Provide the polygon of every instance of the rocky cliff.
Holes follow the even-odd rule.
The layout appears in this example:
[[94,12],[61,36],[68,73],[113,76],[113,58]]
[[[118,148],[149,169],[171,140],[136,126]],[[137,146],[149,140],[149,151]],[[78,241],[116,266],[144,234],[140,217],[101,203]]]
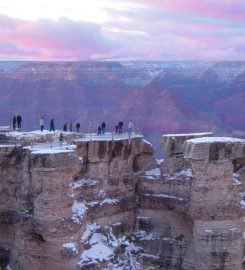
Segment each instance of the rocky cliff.
[[108,134],[102,136],[66,134],[64,143],[60,146],[57,140],[58,134],[14,133],[8,132],[0,135],[0,174],[0,265],[1,269],[23,270],[72,269],[134,269],[203,270],[243,269],[244,246],[243,233],[244,229],[243,212],[245,203],[243,199],[245,183],[245,141],[233,138],[205,137],[213,134],[166,135],[161,139],[162,149],[167,149],[164,160],[155,160],[154,155],[154,147],[138,134],[129,140],[126,135],[116,135]]

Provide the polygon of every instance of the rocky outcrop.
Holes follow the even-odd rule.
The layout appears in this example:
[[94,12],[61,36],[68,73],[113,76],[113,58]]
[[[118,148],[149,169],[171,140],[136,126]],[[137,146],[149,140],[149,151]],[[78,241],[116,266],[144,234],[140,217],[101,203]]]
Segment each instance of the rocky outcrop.
[[183,154],[184,148],[184,142],[187,140],[193,139],[194,138],[209,137],[213,135],[213,133],[211,132],[205,132],[207,133],[203,133],[183,134],[172,134],[162,135],[160,140],[160,144],[162,152],[167,156],[179,154]]
[[227,138],[206,137],[187,140],[182,139],[177,152],[173,152],[163,160],[154,160],[154,147],[140,136],[128,139],[126,135],[113,136],[109,134],[102,136],[83,135],[76,138],[69,135],[66,143],[60,146],[56,134],[52,134],[52,146],[40,135],[36,143],[28,146],[28,140],[33,142],[33,134],[19,134],[19,144],[9,144],[14,141],[5,134],[0,149],[0,203],[0,266],[4,269],[22,270],[71,269],[149,269],[187,270],[242,269],[243,249],[244,248],[242,210],[245,204],[241,196],[245,185],[244,161],[245,153],[245,142],[237,139]]
[[193,220],[193,239],[190,245],[183,263],[183,269],[189,269],[195,265],[196,269],[243,269],[242,263],[244,243],[243,236],[243,219],[242,221],[243,212],[240,204],[241,200],[240,193],[233,179],[234,170],[233,161],[245,156],[245,142],[239,139],[214,137],[212,138],[204,138],[188,140],[185,144],[185,156],[189,161],[195,177],[192,184],[190,195],[188,214]]

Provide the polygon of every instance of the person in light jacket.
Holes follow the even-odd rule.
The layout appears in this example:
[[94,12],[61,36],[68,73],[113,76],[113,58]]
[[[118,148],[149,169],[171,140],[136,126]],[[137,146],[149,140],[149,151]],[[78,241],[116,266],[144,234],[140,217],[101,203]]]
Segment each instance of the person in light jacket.
[[44,126],[44,117],[41,117],[40,122],[40,128],[41,132],[43,132]]
[[134,124],[130,121],[128,125],[128,133],[130,139],[132,135],[134,130]]

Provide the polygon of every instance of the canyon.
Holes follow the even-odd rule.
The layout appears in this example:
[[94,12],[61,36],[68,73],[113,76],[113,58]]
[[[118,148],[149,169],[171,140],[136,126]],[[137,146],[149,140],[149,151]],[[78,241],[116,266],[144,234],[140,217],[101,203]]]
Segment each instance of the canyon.
[[155,159],[155,148],[141,135],[135,134],[129,139],[127,134],[118,135],[107,133],[103,136],[79,133],[64,133],[65,140],[61,146],[58,140],[60,132],[21,132],[5,131],[0,133],[0,253],[0,268],[4,270],[43,270],[52,269],[71,270],[108,269],[185,270],[237,270],[244,269],[244,250],[245,170],[245,140],[229,137],[215,137],[212,132],[188,134],[166,134],[161,136],[160,145],[165,159]]
[[80,62],[0,62],[0,105],[1,109],[0,120],[1,125],[9,125],[14,114],[20,113],[23,118],[23,129],[28,130],[38,129],[40,116],[44,116],[46,129],[48,128],[50,119],[54,117],[56,127],[60,128],[71,119],[81,123],[81,128],[85,133],[90,129],[95,131],[100,123],[105,119],[108,131],[113,130],[118,121],[123,120],[126,126],[129,121],[133,121],[138,129],[142,131],[146,138],[157,145],[160,135],[166,133],[175,133],[213,131],[219,134],[244,137],[245,107],[245,62],[241,61],[211,62],[190,61],[162,62],[115,62],[90,62],[82,61]]

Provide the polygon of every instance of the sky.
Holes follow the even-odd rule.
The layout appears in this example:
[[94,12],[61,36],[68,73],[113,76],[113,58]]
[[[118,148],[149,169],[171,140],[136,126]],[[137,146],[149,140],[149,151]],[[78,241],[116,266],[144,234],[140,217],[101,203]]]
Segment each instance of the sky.
[[60,61],[73,60],[77,61],[86,60],[179,60],[245,60],[245,0],[68,0],[0,0],[0,60],[56,60]]

